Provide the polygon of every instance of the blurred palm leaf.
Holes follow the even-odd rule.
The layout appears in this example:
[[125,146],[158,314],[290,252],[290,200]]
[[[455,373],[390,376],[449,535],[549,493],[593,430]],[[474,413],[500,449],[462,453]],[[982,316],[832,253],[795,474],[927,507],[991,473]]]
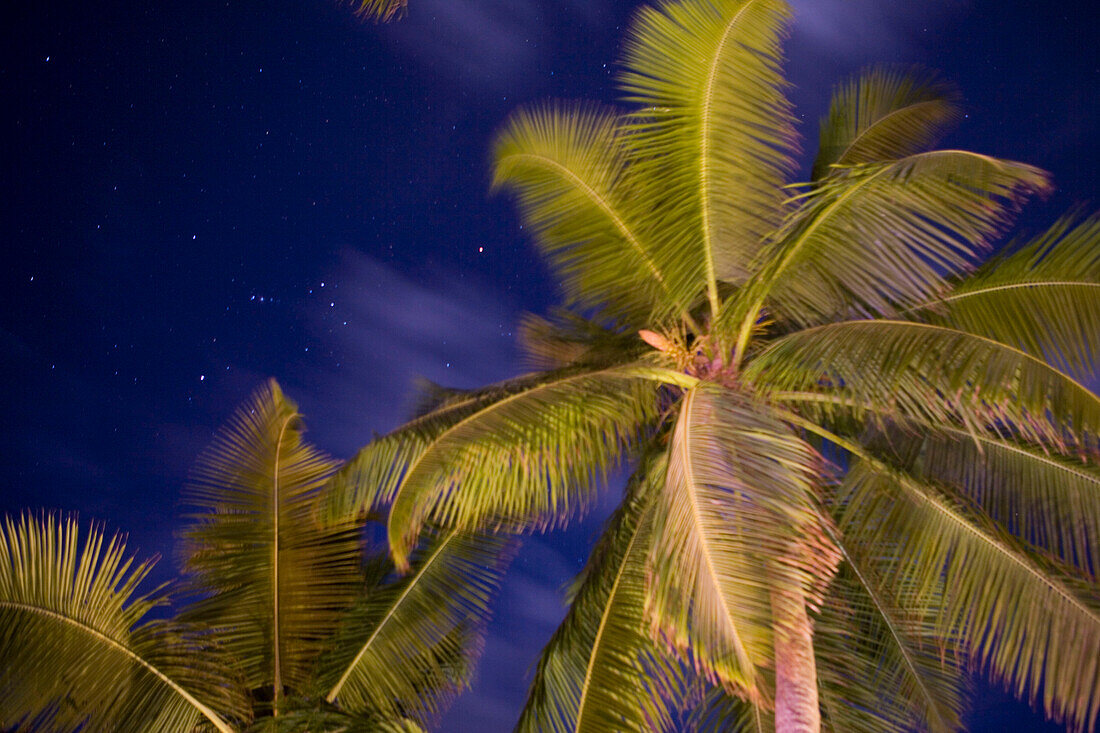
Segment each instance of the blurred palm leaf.
[[587,506],[597,481],[618,464],[620,454],[638,444],[657,416],[656,406],[648,397],[655,371],[644,366],[626,365],[594,371],[568,371],[556,374],[526,390],[507,395],[460,420],[438,434],[408,467],[395,493],[389,520],[390,544],[399,568],[404,569],[407,554],[423,522],[432,521],[459,528],[472,529],[490,527],[553,526]]
[[964,280],[943,297],[914,309],[929,320],[1000,341],[1048,361],[1079,379],[1093,377],[1100,342],[1100,217],[1095,215],[1078,222],[1072,217],[1063,218],[1043,234],[1011,254],[991,259],[971,277]]
[[870,69],[841,85],[835,90],[828,115],[821,123],[818,154],[812,169],[812,180],[820,180],[830,173],[832,166],[842,167],[899,159],[930,149],[960,118],[957,92],[928,73],[917,70],[899,70],[879,67]]
[[150,611],[166,602],[160,594],[140,595],[137,589],[152,567],[152,561],[137,564],[127,555],[123,537],[106,538],[101,529],[92,527],[81,540],[76,519],[24,514],[18,521],[5,516],[0,537],[0,704],[0,725],[28,731],[82,730],[87,731],[140,731],[189,730],[205,722],[222,733],[234,731],[229,722],[248,720],[245,698],[209,637],[177,624],[146,620]]
[[805,194],[777,237],[775,258],[761,277],[777,317],[806,326],[855,314],[892,316],[899,310],[946,294],[949,284],[943,273],[968,272],[995,236],[1002,233],[1019,204],[1028,194],[1050,190],[1045,174],[1034,167],[962,151],[948,150],[919,153],[894,161],[860,165],[836,172]]
[[620,84],[627,100],[642,107],[630,116],[631,169],[647,208],[644,230],[655,232],[655,258],[675,291],[706,297],[713,318],[719,308],[718,281],[742,282],[761,244],[780,221],[783,184],[793,169],[796,142],[790,105],[783,93],[787,85],[780,72],[780,44],[790,12],[780,0],[744,0],[737,2],[697,2],[689,0],[639,8],[627,36]]
[[664,456],[643,462],[622,506],[611,519],[581,575],[577,579],[568,614],[543,651],[516,731],[550,731],[557,733],[580,731],[640,731],[673,730],[677,704],[685,693],[679,662],[668,660],[646,632],[646,561],[650,547],[655,499],[664,474]]
[[407,0],[349,0],[355,7],[354,11],[359,17],[376,22],[385,22],[402,17],[407,12]]
[[197,463],[185,500],[194,508],[184,535],[186,580],[193,599],[181,617],[217,630],[220,642],[233,655],[250,689],[273,689],[276,711],[286,688],[299,691],[309,688],[313,664],[324,640],[335,632],[343,614],[354,601],[360,586],[358,529],[353,522],[322,524],[318,516],[319,491],[338,464],[301,440],[301,417],[273,380],[238,410]]
[[773,619],[771,592],[788,584],[813,598],[832,574],[833,560],[815,509],[815,487],[822,469],[819,455],[770,414],[762,404],[710,383],[701,383],[685,395],[670,445],[667,475],[658,510],[653,553],[655,572],[649,603],[655,624],[675,649],[691,649],[695,664],[733,691],[755,700],[767,696],[757,680],[771,653]]
[[414,558],[411,573],[399,579],[393,576],[392,565],[381,566],[384,573],[348,615],[320,665],[320,679],[325,688],[326,701],[352,713],[372,713],[388,719],[412,719],[427,727],[456,694],[469,684],[473,661],[480,652],[482,635],[489,616],[489,606],[515,548],[514,540],[450,531],[434,537]]
[[944,602],[939,610],[938,628],[944,633],[966,633],[971,657],[998,680],[1010,685],[1015,693],[1041,704],[1048,715],[1082,731],[1094,727],[1100,703],[1095,693],[1100,683],[1100,601],[1094,584],[1038,553],[1001,530],[978,509],[884,466],[861,462],[859,471],[851,471],[840,528],[855,545],[865,548],[892,547],[895,554],[882,571],[885,584],[926,593],[944,583]]

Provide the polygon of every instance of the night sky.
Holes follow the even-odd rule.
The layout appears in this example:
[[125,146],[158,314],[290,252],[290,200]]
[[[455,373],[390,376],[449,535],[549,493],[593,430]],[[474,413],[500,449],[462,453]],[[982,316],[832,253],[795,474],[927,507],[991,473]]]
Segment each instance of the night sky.
[[[234,408],[270,375],[301,405],[313,441],[341,458],[402,420],[415,376],[466,388],[514,375],[521,369],[513,332],[521,311],[545,312],[559,294],[506,199],[488,196],[489,148],[494,131],[517,105],[550,98],[615,100],[615,60],[634,2],[622,0],[411,0],[409,18],[387,27],[361,23],[334,0],[5,3],[0,24],[0,124],[2,132],[0,359],[0,512],[28,507],[73,510],[127,533],[140,555],[162,553],[157,578],[174,575],[173,534],[187,468]],[[1059,190],[1047,201],[1029,206],[1020,223],[1032,232],[1075,204],[1097,209],[1100,68],[1093,0],[1046,3],[981,0],[800,0],[787,56],[794,96],[807,138],[806,171],[832,83],[871,62],[918,63],[938,70],[962,90],[969,119],[944,144],[1034,163],[1051,171]],[[516,719],[536,656],[563,613],[560,588],[579,568],[602,518],[598,513],[565,533],[531,540],[507,578],[476,686],[445,718],[443,730],[508,731]],[[1025,709],[983,689],[971,727],[973,731],[1045,730]]]

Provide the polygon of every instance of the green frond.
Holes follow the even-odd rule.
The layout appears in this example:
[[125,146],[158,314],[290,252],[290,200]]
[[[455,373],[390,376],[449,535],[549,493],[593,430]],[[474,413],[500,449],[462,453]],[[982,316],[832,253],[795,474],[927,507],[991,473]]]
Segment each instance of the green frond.
[[384,436],[378,437],[361,449],[333,475],[323,491],[321,515],[327,522],[341,522],[380,514],[389,506],[406,470],[441,433],[496,401],[538,385],[554,377],[546,374],[530,374],[476,390],[452,390],[440,387],[432,399],[424,402],[417,411],[423,413]]
[[958,107],[959,95],[954,88],[936,79],[935,75],[919,69],[902,70],[875,66],[837,86],[834,92],[828,115],[821,122],[818,154],[812,168],[812,180],[816,181],[826,177],[834,166],[841,167],[899,159],[930,149],[962,116]]
[[300,701],[288,699],[288,706],[299,706],[290,707],[277,717],[262,718],[248,728],[246,733],[427,733],[417,722],[406,718],[385,717],[371,714],[356,714],[347,712],[332,706],[319,705],[309,700]]
[[1031,193],[1049,191],[1047,176],[1037,168],[964,151],[942,150],[912,155],[897,161],[840,168],[804,196],[778,236],[771,262],[763,271],[759,288],[778,319],[808,325],[856,314],[890,316],[905,308],[944,296],[950,286],[945,274],[966,271],[1004,229],[1019,204]]
[[1047,715],[1079,731],[1092,730],[1100,706],[1100,603],[1094,583],[1081,579],[1049,558],[1042,558],[996,526],[987,516],[930,486],[874,462],[862,461],[842,500],[845,509],[838,522],[845,537],[881,556],[883,548],[891,548],[891,563],[881,571],[885,586],[911,588],[919,595],[942,584],[944,600],[938,626],[946,632],[959,634],[969,655],[996,680],[1003,682],[1016,694],[1042,706]]
[[885,547],[848,546],[843,537],[833,536],[845,559],[829,590],[829,594],[814,625],[814,642],[825,728],[837,732],[908,733],[918,721],[920,730],[939,733],[961,730],[961,713],[967,694],[966,673],[954,652],[954,642],[937,627],[935,612],[942,602],[942,586],[917,598],[903,587],[892,587],[883,583],[876,566],[876,557],[890,554]]
[[312,667],[322,641],[335,631],[342,614],[355,599],[360,585],[358,528],[351,521],[323,526],[318,517],[318,493],[338,464],[302,440],[301,416],[272,381],[238,409],[197,463],[184,500],[192,509],[184,535],[186,581],[193,597],[181,617],[217,629],[219,642],[236,658],[250,689],[274,688],[277,708],[285,688],[298,691],[308,688]]
[[348,0],[349,3],[355,6],[354,13],[361,18],[376,22],[386,22],[403,17],[407,11],[407,0]]
[[224,733],[235,730],[227,721],[248,720],[247,704],[232,675],[206,637],[174,623],[142,623],[148,611],[166,602],[160,594],[139,595],[137,589],[150,570],[152,561],[137,564],[127,554],[122,536],[107,539],[101,530],[92,526],[81,541],[76,519],[24,514],[18,521],[6,516],[0,529],[0,711],[0,727],[40,732],[61,730],[158,732],[166,730],[187,730],[204,723]]
[[840,397],[898,419],[913,418],[933,424],[962,425],[969,431],[1011,430],[1024,437],[1058,447],[1067,445],[1094,446],[1100,427],[1100,399],[1078,382],[1037,358],[993,340],[940,326],[902,321],[870,320],[839,322],[800,331],[776,340],[746,368],[744,377],[761,389],[799,391]]
[[494,144],[494,189],[507,188],[516,195],[521,213],[542,252],[548,256],[563,279],[567,304],[586,310],[600,310],[634,330],[652,319],[675,315],[690,308],[690,291],[685,299],[683,289],[670,280],[663,263],[655,259],[651,243],[637,220],[649,205],[625,184],[626,160],[619,117],[615,111],[593,105],[526,107],[512,113]]
[[670,445],[666,483],[657,508],[653,557],[654,573],[648,602],[655,629],[674,648],[688,653],[698,669],[736,694],[758,702],[770,696],[760,683],[761,670],[772,658],[772,593],[787,586],[807,595],[812,605],[833,573],[836,558],[820,524],[814,497],[823,466],[822,458],[760,403],[730,389],[703,382],[685,394]]
[[587,505],[598,480],[606,476],[624,454],[637,446],[643,434],[658,418],[655,386],[650,381],[655,370],[628,365],[601,370],[557,374],[529,389],[505,397],[478,410],[438,434],[404,473],[394,496],[389,521],[389,543],[399,569],[404,569],[406,556],[425,521],[468,530],[489,527],[544,528],[563,522]]
[[345,711],[391,718],[412,718],[427,726],[469,682],[473,663],[480,651],[483,632],[490,612],[489,607],[517,543],[508,539],[450,531],[432,538],[414,558],[412,573],[399,579],[389,572],[380,586],[369,589],[361,602],[352,610],[320,664],[325,698]]
[[732,695],[720,686],[708,686],[703,693],[700,700],[688,713],[685,730],[692,733],[774,733],[775,725],[773,712],[756,703]]
[[1094,374],[1100,350],[1100,213],[1075,223],[1073,216],[1063,218],[1042,235],[1010,255],[993,258],[943,297],[912,311],[915,316],[998,340],[1045,359],[1079,379],[1088,379]]
[[885,457],[921,480],[947,485],[979,506],[1005,529],[1026,542],[1095,577],[1100,571],[1100,469],[1074,458],[1060,456],[1024,443],[941,426],[935,430],[917,434],[901,430],[890,430],[880,441],[886,449]]
[[685,692],[678,662],[667,660],[648,635],[645,621],[646,569],[652,525],[652,508],[664,476],[664,458],[642,461],[624,503],[609,522],[582,573],[566,617],[542,652],[524,711],[517,726],[516,731],[567,733],[586,731],[649,731],[672,730],[676,707]]
[[550,319],[528,313],[521,317],[517,337],[526,361],[531,368],[543,370],[582,366],[603,367],[638,359],[647,349],[635,332],[616,332],[603,327],[599,324],[563,309],[552,310]]
[[672,0],[638,10],[626,38],[620,85],[628,101],[643,105],[631,118],[631,166],[649,207],[645,229],[659,234],[656,258],[676,291],[685,286],[706,297],[712,317],[718,312],[718,281],[742,282],[763,240],[780,221],[783,186],[793,170],[796,139],[790,105],[784,95],[786,84],[781,73],[781,44],[790,12],[782,0]]

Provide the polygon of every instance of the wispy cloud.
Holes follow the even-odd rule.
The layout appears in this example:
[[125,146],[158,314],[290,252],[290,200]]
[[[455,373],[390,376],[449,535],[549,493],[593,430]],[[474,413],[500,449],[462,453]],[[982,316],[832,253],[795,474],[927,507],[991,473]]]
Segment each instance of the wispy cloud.
[[447,386],[465,388],[479,386],[511,376],[517,369],[512,328],[514,306],[488,288],[452,276],[428,275],[416,280],[351,249],[344,250],[326,285],[326,296],[317,300],[308,313],[309,328],[327,351],[322,365],[300,376],[291,393],[300,396],[304,407],[323,417],[313,421],[319,443],[345,455],[368,441],[372,433],[389,431],[409,416],[411,390],[419,377]]
[[516,79],[521,79],[548,58],[552,48],[561,42],[554,35],[562,33],[563,23],[547,23],[548,19],[568,18],[565,29],[575,31],[591,31],[605,19],[612,0],[425,0],[417,0],[406,19],[383,29],[382,34],[395,54],[428,69],[437,78],[454,80],[475,91],[493,91]]

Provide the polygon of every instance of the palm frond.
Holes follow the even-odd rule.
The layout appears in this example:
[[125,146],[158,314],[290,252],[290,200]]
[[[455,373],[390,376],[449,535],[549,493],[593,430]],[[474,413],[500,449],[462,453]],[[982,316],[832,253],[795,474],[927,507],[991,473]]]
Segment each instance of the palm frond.
[[586,309],[600,309],[634,329],[649,322],[649,318],[686,311],[691,304],[654,257],[651,244],[635,220],[644,205],[623,186],[627,158],[621,142],[621,122],[613,110],[592,105],[522,108],[512,114],[495,142],[493,189],[508,188],[516,194],[522,215],[542,251],[551,259],[563,280],[567,304]]
[[350,713],[333,706],[320,705],[310,700],[288,700],[288,708],[278,717],[262,718],[247,729],[247,733],[427,733],[417,722],[407,718],[386,717],[370,714],[360,714]]
[[691,733],[772,733],[775,729],[774,713],[760,704],[734,696],[720,686],[708,686],[703,692],[698,703],[691,708],[687,717],[685,729]]
[[276,709],[286,688],[299,691],[308,688],[312,666],[322,641],[335,631],[341,615],[355,599],[360,583],[358,529],[351,521],[323,526],[317,516],[319,491],[338,464],[302,440],[301,416],[272,380],[237,411],[197,463],[184,500],[194,508],[184,533],[186,578],[193,597],[181,617],[220,629],[218,639],[237,660],[250,688],[274,688]]
[[772,592],[789,588],[807,596],[812,604],[835,569],[836,556],[824,534],[815,507],[815,486],[824,467],[820,456],[769,413],[768,408],[738,392],[702,382],[685,394],[670,445],[666,483],[658,506],[653,555],[654,573],[649,606],[656,628],[674,648],[689,652],[697,668],[739,695],[757,701],[769,697],[760,684],[761,669],[772,660]]
[[911,310],[919,317],[998,340],[1045,359],[1079,379],[1093,376],[1100,351],[1100,215],[1095,215],[1077,223],[1072,216],[1066,216],[1042,235],[1010,255],[993,258],[943,297]]
[[833,538],[846,559],[829,588],[829,593],[814,627],[814,644],[817,657],[825,728],[838,732],[903,733],[913,730],[914,721],[931,733],[947,733],[959,730],[967,690],[966,675],[954,651],[954,641],[937,628],[935,612],[942,601],[942,586],[926,592],[922,598],[906,592],[906,588],[883,585],[875,566],[875,556],[889,555],[888,548],[849,546],[840,535]]
[[597,371],[565,372],[520,393],[512,394],[490,404],[439,433],[408,468],[394,495],[389,521],[390,545],[399,569],[404,569],[406,556],[425,520],[451,527],[474,529],[481,527],[544,528],[563,522],[587,505],[598,480],[606,476],[624,453],[634,448],[658,416],[654,385],[649,383],[656,371],[628,364]]
[[386,22],[403,17],[407,11],[407,0],[348,0],[355,8],[354,13],[361,18],[376,22]]
[[340,522],[379,514],[388,507],[408,467],[415,462],[436,437],[459,422],[499,400],[538,385],[554,377],[546,374],[530,374],[476,390],[451,390],[440,387],[433,399],[421,405],[416,417],[387,434],[376,438],[361,449],[334,474],[323,491],[321,514],[325,521]]
[[664,474],[664,457],[642,462],[627,493],[627,500],[612,517],[580,577],[568,613],[542,653],[517,731],[568,733],[580,731],[651,731],[672,729],[676,705],[684,694],[678,662],[666,661],[647,633],[645,618],[646,565],[652,528],[652,506]]
[[833,95],[828,116],[821,121],[818,154],[812,169],[812,180],[820,180],[830,173],[832,166],[844,167],[903,158],[930,149],[960,118],[957,91],[928,72],[917,69],[905,70],[877,67],[867,70],[838,86]]
[[842,322],[803,330],[778,339],[745,368],[745,376],[759,388],[797,391],[839,396],[900,419],[909,417],[935,424],[962,425],[971,433],[988,430],[1010,432],[1057,447],[1072,445],[1094,448],[1100,427],[1100,399],[1081,384],[1038,358],[1007,345],[980,336],[940,326],[903,321],[871,320]]
[[0,727],[30,731],[71,730],[157,732],[165,730],[188,730],[204,722],[222,733],[234,731],[228,721],[248,720],[247,704],[229,669],[203,635],[166,622],[142,623],[150,610],[166,602],[161,594],[140,595],[137,589],[152,567],[152,561],[137,564],[127,555],[123,537],[106,538],[101,529],[92,527],[81,541],[76,519],[24,514],[18,521],[6,516],[0,530],[0,700]]
[[1032,193],[1050,190],[1046,175],[1037,168],[963,151],[943,150],[912,155],[897,161],[860,165],[834,172],[806,195],[780,232],[771,261],[760,277],[761,294],[772,306],[775,317],[805,326],[852,314],[892,316],[904,308],[943,296],[950,286],[945,274],[968,271],[993,238],[1001,233],[1021,201]]
[[941,426],[915,434],[909,430],[887,430],[880,442],[884,448],[879,454],[921,480],[949,486],[985,511],[1002,527],[1017,537],[1094,577],[1100,572],[1100,470],[1078,459],[1056,455],[1026,443]]
[[638,10],[627,36],[620,85],[628,100],[643,105],[631,121],[631,166],[650,206],[645,229],[659,234],[656,258],[668,280],[706,294],[712,317],[718,312],[718,280],[742,282],[762,241],[778,224],[783,185],[794,168],[795,136],[790,105],[784,95],[780,45],[790,13],[782,0],[720,0],[701,2],[676,0]]
[[634,332],[619,332],[610,330],[595,322],[562,309],[552,310],[550,319],[528,313],[521,317],[517,337],[527,363],[531,368],[540,370],[559,369],[581,366],[602,367],[637,360],[646,350],[644,344]]
[[881,572],[886,586],[912,588],[919,594],[944,583],[944,601],[939,623],[942,630],[960,635],[975,662],[1020,696],[1042,706],[1047,715],[1077,730],[1092,730],[1100,705],[1100,603],[1094,583],[1076,577],[1070,570],[1036,554],[1001,530],[976,508],[873,460],[860,462],[860,472],[848,482],[848,493],[840,499],[846,507],[838,522],[845,537],[879,555],[883,547],[892,548],[892,563]]
[[505,538],[451,531],[435,536],[415,558],[410,575],[398,579],[390,572],[379,587],[369,590],[363,600],[353,609],[320,664],[326,700],[349,712],[392,718],[412,718],[427,726],[469,681],[473,663],[479,653],[490,604],[517,543]]

